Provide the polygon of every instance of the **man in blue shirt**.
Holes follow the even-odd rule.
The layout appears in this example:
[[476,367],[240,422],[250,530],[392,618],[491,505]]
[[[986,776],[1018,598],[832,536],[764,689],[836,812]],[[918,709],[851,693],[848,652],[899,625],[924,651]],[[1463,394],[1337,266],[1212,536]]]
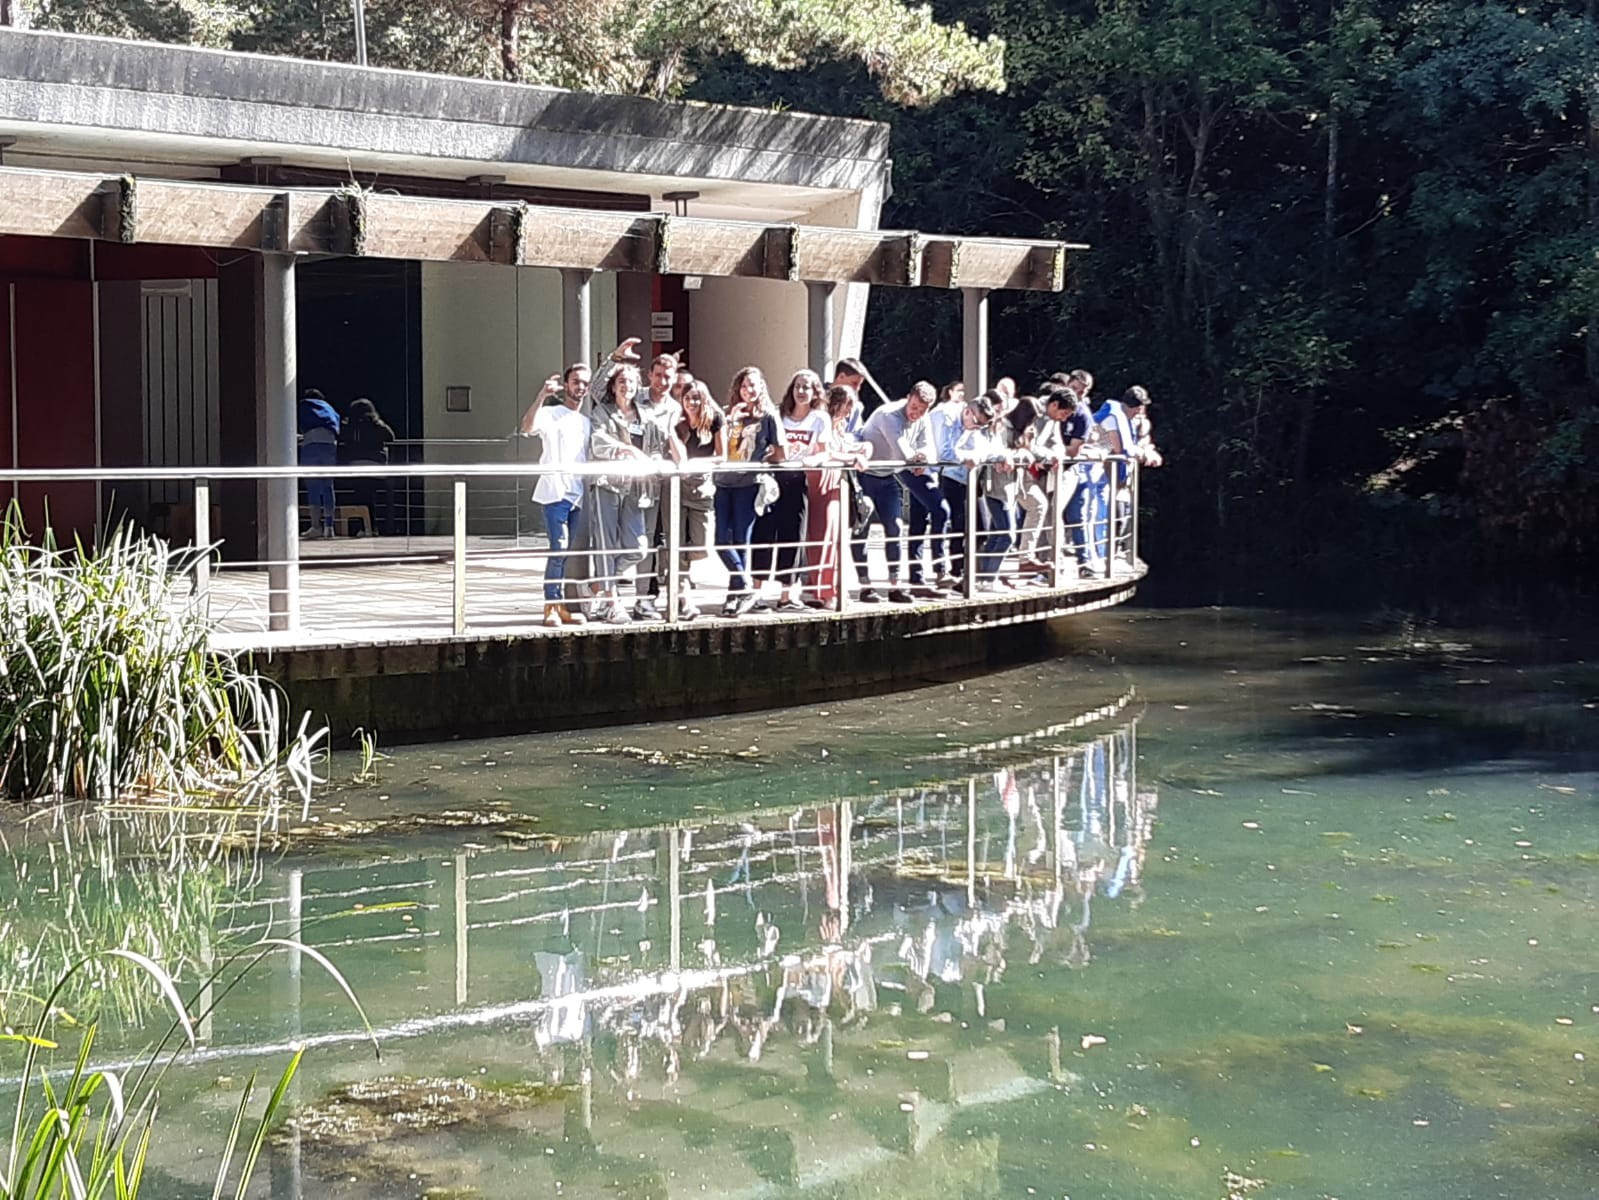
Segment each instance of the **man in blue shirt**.
[[1149,399],[1148,391],[1140,385],[1133,385],[1117,400],[1107,400],[1094,415],[1105,453],[1120,458],[1107,464],[1108,469],[1100,486],[1102,494],[1100,520],[1102,524],[1114,512],[1116,520],[1116,551],[1127,547],[1132,500],[1127,487],[1132,471],[1131,461],[1147,466],[1159,466],[1163,461],[1151,442],[1147,444],[1140,431]]
[[[338,413],[319,390],[310,387],[304,391],[298,405],[299,463],[304,466],[333,466],[337,460],[337,445],[341,422]],[[310,538],[331,538],[334,534],[336,500],[334,482],[327,477],[305,477],[304,482],[311,523],[306,536]]]

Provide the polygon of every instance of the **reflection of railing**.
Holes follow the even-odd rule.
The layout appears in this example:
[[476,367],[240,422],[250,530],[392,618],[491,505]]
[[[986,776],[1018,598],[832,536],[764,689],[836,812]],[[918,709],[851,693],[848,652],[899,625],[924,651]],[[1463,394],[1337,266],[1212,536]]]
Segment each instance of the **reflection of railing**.
[[[297,482],[313,478],[348,485],[401,479],[425,492],[449,485],[449,535],[424,546],[413,539],[396,550],[386,537],[350,542],[359,552],[317,556],[350,568],[449,567],[447,576],[373,577],[381,622],[414,630],[442,618],[453,633],[469,628],[469,583],[487,607],[524,616],[557,562],[565,569],[554,599],[573,609],[589,603],[598,618],[678,621],[702,615],[694,590],[720,561],[733,580],[745,575],[746,607],[757,602],[762,576],[788,594],[791,605],[847,612],[867,589],[904,591],[899,583],[872,583],[874,551],[920,582],[920,593],[903,599],[932,604],[972,599],[982,592],[1025,595],[1033,588],[1065,593],[1137,572],[1139,472],[1135,460],[1103,459],[1092,462],[1040,464],[1037,469],[970,464],[968,483],[955,488],[950,470],[962,464],[873,464],[910,479],[943,472],[944,528],[935,512],[925,532],[887,533],[877,540],[855,525],[852,472],[834,467],[616,461],[557,467],[518,463],[424,464],[327,467],[0,470],[0,484],[178,481],[192,486],[193,543],[212,546],[214,488],[265,483],[268,556],[225,564],[231,588],[222,598],[230,625],[299,631],[320,624],[346,630],[353,624],[348,584],[337,584],[328,600],[335,615],[307,623],[304,612]],[[589,515],[578,527],[582,545],[552,549],[545,538],[525,536],[519,516],[508,523],[509,536],[494,544],[469,542],[474,506],[517,510],[529,485],[546,474],[580,479]],[[777,529],[758,526],[749,539],[708,536],[704,503],[688,494],[693,481],[730,473],[786,476],[789,499],[768,510]],[[988,473],[1015,469],[1038,489],[1036,563],[1015,562],[1019,511],[984,494]],[[598,517],[603,495],[646,495],[641,521],[614,527]],[[195,593],[207,599],[217,579],[214,554],[196,556]],[[241,568],[266,569],[265,594],[243,584]],[[631,578],[639,599],[630,612],[620,587]],[[707,563],[695,581],[694,563]]]
[[[337,955],[374,1014],[413,1004],[410,982],[394,986],[387,970],[363,975],[357,950],[407,942],[425,952],[426,974],[454,993],[455,1009],[386,1025],[390,1038],[515,1017],[543,1021],[561,1005],[584,1008],[584,1028],[606,1029],[610,1005],[655,996],[688,1006],[691,992],[737,978],[751,981],[768,1013],[801,996],[792,972],[844,946],[880,987],[920,1007],[934,991],[1002,976],[1008,928],[1024,932],[1030,957],[1079,967],[1089,959],[1086,937],[1095,893],[1114,899],[1139,894],[1156,799],[1138,787],[1136,721],[1101,734],[1020,754],[987,747],[982,768],[904,788],[821,805],[634,830],[609,831],[509,850],[460,850],[440,862],[436,852],[380,865],[294,868],[282,886],[248,886],[216,906],[215,946],[240,945],[266,933],[294,936]],[[532,950],[557,950],[566,963],[562,985],[549,978],[533,996],[524,970],[498,974],[475,963],[529,963]],[[219,1039],[250,1055],[272,1049],[247,1024]],[[316,1041],[341,1036],[302,1025],[295,1015],[296,1032]]]

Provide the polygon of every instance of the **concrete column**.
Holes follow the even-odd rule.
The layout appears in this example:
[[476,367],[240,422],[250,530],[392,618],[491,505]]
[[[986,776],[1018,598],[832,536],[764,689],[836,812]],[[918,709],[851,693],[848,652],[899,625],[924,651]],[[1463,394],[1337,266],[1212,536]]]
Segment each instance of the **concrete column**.
[[580,362],[593,367],[591,293],[592,272],[586,269],[562,268],[561,272],[563,301],[562,306],[563,369],[569,364]]
[[835,344],[834,299],[836,284],[829,282],[807,282],[808,315],[807,364],[825,383],[830,379]]
[[988,292],[984,288],[962,288],[963,379],[968,397],[980,395],[989,388]]
[[[265,428],[264,465],[291,466],[298,462],[295,259],[291,254],[263,254],[262,352],[264,357],[264,384]],[[298,482],[291,477],[267,481],[267,557],[269,562],[270,628],[275,631],[297,629],[300,623]]]

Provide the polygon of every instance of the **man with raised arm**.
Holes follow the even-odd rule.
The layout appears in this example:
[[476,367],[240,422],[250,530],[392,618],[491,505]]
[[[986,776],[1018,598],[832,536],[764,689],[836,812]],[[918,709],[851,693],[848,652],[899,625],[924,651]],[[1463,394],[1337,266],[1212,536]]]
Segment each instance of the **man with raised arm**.
[[[561,376],[547,378],[536,399],[523,416],[518,432],[524,436],[537,436],[541,442],[539,462],[543,466],[568,466],[586,462],[592,425],[582,410],[590,381],[590,370],[585,363],[572,363]],[[586,618],[581,609],[574,611],[565,604],[566,551],[570,548],[584,498],[584,480],[579,476],[553,472],[539,475],[531,498],[541,506],[550,547],[545,569],[543,624],[549,627],[585,624]]]

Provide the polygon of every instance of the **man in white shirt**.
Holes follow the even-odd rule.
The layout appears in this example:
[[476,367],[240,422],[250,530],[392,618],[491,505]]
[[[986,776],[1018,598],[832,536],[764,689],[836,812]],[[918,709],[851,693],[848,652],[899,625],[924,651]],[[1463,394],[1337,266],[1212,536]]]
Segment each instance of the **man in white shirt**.
[[[587,462],[591,427],[590,419],[581,411],[590,386],[590,369],[584,363],[574,363],[567,368],[562,377],[550,376],[523,417],[518,431],[523,435],[541,438],[540,464],[544,466],[567,466]],[[584,624],[586,619],[581,610],[573,611],[564,603],[565,558],[583,501],[584,487],[581,476],[550,472],[539,476],[532,497],[542,508],[550,547],[545,570],[544,624],[549,627]],[[559,403],[546,403],[553,397],[559,397]]]

